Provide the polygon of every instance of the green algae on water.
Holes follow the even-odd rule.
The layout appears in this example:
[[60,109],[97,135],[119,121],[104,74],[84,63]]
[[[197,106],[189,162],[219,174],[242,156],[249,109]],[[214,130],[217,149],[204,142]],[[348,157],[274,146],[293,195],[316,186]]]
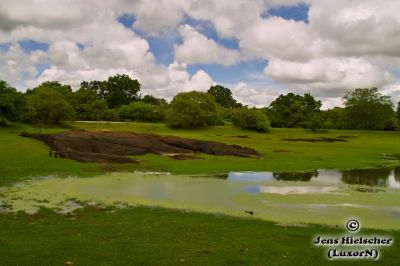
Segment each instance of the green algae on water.
[[363,193],[353,189],[349,186],[332,186],[332,184],[279,181],[275,182],[267,180],[261,181],[232,181],[204,177],[192,178],[187,176],[131,173],[112,173],[89,178],[45,178],[22,183],[12,187],[0,187],[0,192],[3,211],[14,212],[22,211],[33,214],[41,208],[51,209],[62,214],[69,213],[86,205],[97,205],[116,207],[130,207],[139,205],[181,209],[212,213],[222,213],[234,216],[250,216],[244,211],[251,211],[255,214],[252,217],[288,224],[315,223],[335,226],[355,217],[362,223],[364,227],[386,229],[400,229],[400,194],[398,190],[389,188],[383,193]]

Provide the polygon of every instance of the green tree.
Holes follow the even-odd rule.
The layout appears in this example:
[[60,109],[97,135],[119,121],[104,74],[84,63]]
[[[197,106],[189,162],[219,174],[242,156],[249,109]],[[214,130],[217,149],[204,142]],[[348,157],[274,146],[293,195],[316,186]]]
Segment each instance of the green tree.
[[253,108],[254,109],[242,108],[238,108],[232,112],[232,121],[234,125],[243,129],[247,129],[260,132],[268,132],[270,129],[270,122],[268,118],[265,114],[265,113],[260,110]]
[[346,114],[349,121],[352,126],[357,129],[368,130],[377,130],[392,129],[394,121],[393,117],[395,115],[392,102],[390,96],[385,96],[380,93],[377,88],[358,88],[351,92],[347,92],[343,98]]
[[399,100],[397,107],[396,114],[397,114],[397,118],[400,119],[400,102]]
[[157,98],[151,95],[145,95],[141,100],[142,102],[158,106],[165,106],[167,105],[167,101],[165,99],[161,98]]
[[30,90],[30,89],[27,90],[26,95],[29,95],[35,93],[36,90],[40,88],[45,87],[49,89],[53,90],[57,92],[61,95],[62,95],[64,99],[65,99],[69,102],[71,101],[73,93],[72,89],[70,85],[65,85],[57,81],[47,81],[45,82],[44,82],[39,86],[35,88]]
[[127,119],[142,122],[159,122],[164,120],[165,114],[164,107],[151,104],[139,101],[135,102],[131,102],[129,105],[124,105],[120,107],[120,118]]
[[233,109],[231,108],[238,107],[238,104],[236,100],[232,97],[232,93],[229,89],[219,85],[218,85],[210,87],[210,88],[207,92],[215,97],[217,103],[226,108]]
[[72,98],[72,104],[75,110],[76,115],[76,119],[81,120],[87,120],[92,121],[101,120],[105,119],[105,114],[108,108],[107,104],[104,100],[99,98],[95,91],[84,87],[81,87],[78,91],[74,92]]
[[48,86],[48,83],[44,83],[39,86],[31,91],[26,98],[25,119],[31,122],[35,122],[39,121],[59,123],[60,121],[73,118],[74,116],[74,110],[60,90],[62,88],[56,89],[52,86]]
[[338,107],[334,107],[334,108],[323,111],[322,112],[323,114],[325,127],[329,129],[347,129],[351,128],[346,117],[345,111],[344,108]]
[[87,82],[85,81],[81,83],[81,87],[91,90],[95,91],[100,98],[105,100],[109,108],[113,108],[128,104],[132,101],[138,100],[140,97],[139,93],[141,84],[136,80],[131,79],[128,75],[122,74],[123,75],[118,74],[110,77],[105,81],[93,81]]
[[0,80],[0,118],[3,125],[7,124],[7,120],[14,121],[20,120],[22,115],[24,104],[25,103],[23,94],[19,92],[14,88],[8,85],[6,81]]
[[288,95],[281,95],[271,103],[267,111],[273,127],[286,127],[284,128],[302,127],[306,128],[310,125],[311,120],[315,118],[318,114],[322,105],[321,101],[314,100],[314,97],[309,94],[304,94],[304,96],[298,95],[291,93],[286,94]]
[[210,94],[196,91],[192,91],[190,92],[180,93],[175,96],[168,109],[166,115],[166,121],[168,126],[176,128],[186,128],[201,127],[205,126],[221,124],[222,121],[217,111],[217,104],[214,97]]

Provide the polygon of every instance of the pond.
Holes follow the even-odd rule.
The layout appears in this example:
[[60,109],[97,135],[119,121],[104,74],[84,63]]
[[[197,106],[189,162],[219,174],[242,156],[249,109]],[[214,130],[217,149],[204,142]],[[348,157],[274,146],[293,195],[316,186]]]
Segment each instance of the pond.
[[257,218],[275,221],[282,224],[301,225],[312,223],[326,224],[334,226],[341,225],[349,218],[358,218],[365,227],[387,229],[400,229],[400,169],[383,169],[364,169],[344,171],[328,170],[318,170],[298,173],[246,172],[233,172],[221,175],[197,176],[172,175],[167,173],[114,173],[88,178],[66,178],[48,177],[24,182],[11,187],[0,187],[0,212],[11,212],[24,211],[28,213],[34,213],[42,207],[49,208],[63,214],[72,212],[87,205],[96,206],[113,206],[119,208],[125,208],[141,205],[182,209],[186,211],[196,211]]

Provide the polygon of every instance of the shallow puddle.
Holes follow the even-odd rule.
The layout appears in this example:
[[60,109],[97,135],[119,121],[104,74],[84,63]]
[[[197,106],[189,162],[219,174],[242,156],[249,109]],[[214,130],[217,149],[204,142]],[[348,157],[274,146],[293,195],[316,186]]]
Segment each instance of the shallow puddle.
[[56,178],[48,177],[20,183],[12,187],[0,187],[0,212],[13,212],[22,211],[33,214],[41,207],[50,208],[62,214],[69,213],[86,205],[112,206],[122,208],[140,205],[155,206],[225,214],[237,216],[251,216],[246,212],[253,212],[253,217],[289,224],[310,223],[317,223],[333,225],[342,225],[348,218],[358,218],[364,227],[387,229],[400,229],[400,183],[398,170],[384,169],[374,169],[372,173],[364,169],[340,172],[332,170],[322,170],[300,173],[236,172],[209,178],[213,176],[199,176],[194,177],[173,175],[166,173],[115,173],[88,178]]

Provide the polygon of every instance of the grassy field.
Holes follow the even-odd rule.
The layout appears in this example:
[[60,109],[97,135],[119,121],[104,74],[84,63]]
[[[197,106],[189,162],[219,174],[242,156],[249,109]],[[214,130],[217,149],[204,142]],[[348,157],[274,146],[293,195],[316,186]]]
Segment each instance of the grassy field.
[[[74,216],[61,216],[46,212],[34,215],[2,215],[0,221],[0,265],[62,265],[69,260],[76,265],[239,265],[332,265],[326,258],[326,249],[319,247],[314,247],[311,243],[317,234],[338,236],[344,233],[343,229],[334,229],[316,226],[304,227],[286,227],[254,219],[240,219],[224,216],[210,215],[154,208],[136,208],[121,210],[103,210],[87,209]],[[395,245],[382,249],[382,259],[379,265],[397,265],[399,245]],[[341,261],[340,265],[371,265],[376,263],[369,261],[353,261]],[[396,239],[400,238],[400,232],[389,233]],[[366,235],[382,234],[382,232],[366,231]]]
[[[155,133],[236,144],[253,148],[262,153],[263,159],[253,159],[224,156],[199,155],[203,159],[195,160],[196,164],[191,160],[179,161],[164,157],[151,154],[137,157],[142,163],[138,165],[106,165],[84,164],[69,160],[57,159],[48,156],[48,148],[39,141],[23,138],[17,135],[22,131],[49,133],[70,130],[65,128],[45,128],[39,129],[21,125],[15,128],[0,129],[0,185],[16,181],[33,176],[55,174],[61,176],[73,175],[82,177],[96,174],[107,171],[142,170],[168,171],[177,174],[223,173],[231,171],[293,171],[326,168],[348,169],[398,164],[398,161],[388,161],[381,158],[383,153],[391,154],[400,152],[400,132],[380,132],[344,131],[330,130],[326,133],[309,131],[302,129],[274,129],[267,134],[244,131],[228,125],[196,130],[172,130],[161,124],[127,123],[69,123],[70,128],[93,130],[110,130]],[[337,137],[342,135],[350,136],[347,142],[324,143],[292,142],[281,140],[285,138],[304,138]],[[237,136],[247,135],[249,138],[241,138]]]
[[[284,171],[332,168],[344,169],[398,164],[399,162],[382,159],[382,153],[400,153],[400,132],[373,132],[343,131],[313,132],[302,129],[273,129],[268,135],[240,130],[229,125],[197,130],[172,130],[161,124],[117,123],[70,123],[68,128],[38,128],[22,125],[12,128],[0,129],[0,186],[10,185],[16,182],[36,176],[50,175],[87,177],[110,171],[122,171],[145,170],[168,171],[179,174],[220,173],[231,171]],[[270,222],[253,219],[234,218],[221,215],[214,215],[155,208],[139,207],[119,210],[86,208],[71,216],[62,216],[45,209],[36,215],[18,214],[0,214],[0,265],[62,265],[67,261],[72,261],[76,265],[294,265],[318,265],[333,264],[325,258],[325,249],[312,246],[311,241],[316,234],[335,235],[344,233],[343,229],[310,225],[306,227],[283,227]],[[217,141],[251,147],[262,153],[263,159],[251,159],[200,155],[201,159],[194,161],[177,161],[157,155],[136,156],[142,163],[138,165],[125,165],[83,164],[71,160],[57,159],[48,156],[48,148],[38,141],[17,136],[22,131],[49,133],[63,131],[70,128],[93,130],[109,130],[154,133]],[[285,138],[337,137],[341,135],[351,136],[347,142],[324,143],[290,142],[281,140]],[[397,265],[399,246],[396,241],[393,246],[382,250],[383,254],[380,265]],[[362,231],[369,234],[389,234],[397,240],[400,236],[400,232]],[[361,266],[374,262],[358,261]],[[355,264],[354,260],[347,263],[341,260],[340,264]],[[248,138],[237,137],[247,134]]]

